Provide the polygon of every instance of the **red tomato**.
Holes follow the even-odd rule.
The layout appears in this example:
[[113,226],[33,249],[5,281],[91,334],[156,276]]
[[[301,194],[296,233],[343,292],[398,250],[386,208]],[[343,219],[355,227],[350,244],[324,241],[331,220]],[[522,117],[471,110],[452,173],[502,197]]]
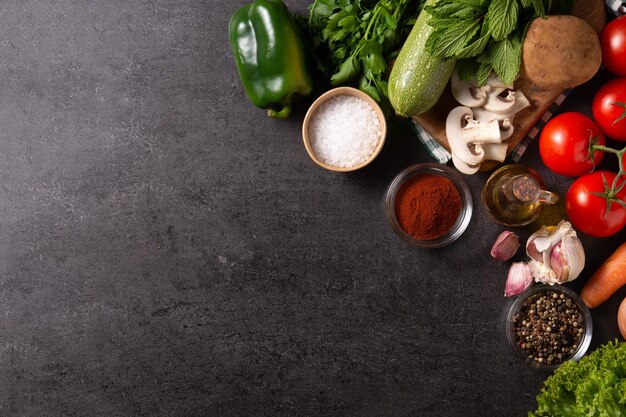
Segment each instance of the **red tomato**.
[[608,24],[601,33],[600,40],[604,65],[610,72],[622,77],[626,77],[626,15],[615,19]]
[[[622,141],[626,141],[626,78],[611,80],[599,89],[594,98],[592,106],[593,116],[597,123],[605,134],[611,138]],[[624,61],[626,66],[626,55]]]
[[[626,208],[613,199],[610,205],[610,209],[607,215],[607,198],[594,193],[606,193],[604,178],[608,184],[610,188],[617,174],[607,171],[595,171],[579,178],[572,184],[567,192],[565,205],[568,217],[574,227],[582,232],[595,237],[605,237],[615,234],[626,225]],[[615,196],[622,201],[626,201],[626,187]]]
[[540,154],[545,165],[557,174],[574,177],[592,171],[603,158],[603,152],[593,151],[593,158],[590,157],[590,139],[599,145],[604,145],[605,141],[603,134],[595,123],[588,117],[578,112],[569,112],[557,116],[550,120],[543,129],[539,141]]

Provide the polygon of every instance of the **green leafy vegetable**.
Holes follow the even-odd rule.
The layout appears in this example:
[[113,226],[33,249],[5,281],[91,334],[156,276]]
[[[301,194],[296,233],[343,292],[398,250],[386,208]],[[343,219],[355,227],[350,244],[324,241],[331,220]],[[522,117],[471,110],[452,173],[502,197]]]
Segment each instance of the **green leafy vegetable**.
[[[329,78],[332,85],[353,84],[379,102],[387,98],[387,82],[383,79],[389,60],[393,59],[397,51],[408,35],[416,18],[421,10],[422,0],[316,0],[309,8],[308,28],[314,53],[318,66]],[[474,24],[477,31],[479,26]]]
[[434,28],[426,43],[427,52],[441,58],[457,59],[460,77],[465,80],[477,80],[479,85],[485,84],[492,69],[507,84],[512,83],[520,72],[522,40],[528,26],[536,17],[543,17],[557,7],[562,11],[570,9],[574,0],[438,0],[435,4],[426,6],[426,10],[432,15],[427,24]]
[[591,354],[577,362],[570,361],[563,364],[545,381],[544,386],[537,398],[538,409],[534,412],[529,412],[528,417],[569,417],[582,416],[615,417],[626,416],[626,343],[615,341],[599,348]]
[[515,29],[519,11],[519,7],[518,0],[493,0],[489,6],[488,11],[488,16],[491,22],[491,35],[495,41],[499,41],[503,40]]
[[522,44],[518,36],[514,35],[510,37],[496,42],[490,52],[490,62],[492,67],[502,80],[514,80],[518,74],[521,63],[521,54]]
[[454,57],[463,50],[469,39],[473,37],[477,33],[480,28],[480,23],[473,19],[455,19],[452,23],[445,28],[447,29],[438,35],[440,36],[431,37],[432,41],[428,45],[428,47],[441,51],[441,56],[445,58]]

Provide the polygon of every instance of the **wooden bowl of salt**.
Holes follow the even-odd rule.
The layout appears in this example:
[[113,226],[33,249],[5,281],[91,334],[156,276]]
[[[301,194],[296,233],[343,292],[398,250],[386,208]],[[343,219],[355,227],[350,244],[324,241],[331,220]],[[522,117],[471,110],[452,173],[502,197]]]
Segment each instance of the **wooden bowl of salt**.
[[386,121],[380,106],[367,94],[357,89],[350,87],[337,87],[323,94],[310,106],[304,119],[302,129],[303,141],[307,152],[315,164],[328,170],[339,172],[348,172],[357,170],[366,166],[376,158],[382,149],[386,138]]

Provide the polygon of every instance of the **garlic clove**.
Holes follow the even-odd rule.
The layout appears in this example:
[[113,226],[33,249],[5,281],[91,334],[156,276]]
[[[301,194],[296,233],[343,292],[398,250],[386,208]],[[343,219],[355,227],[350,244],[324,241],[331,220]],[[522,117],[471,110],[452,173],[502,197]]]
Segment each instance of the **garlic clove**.
[[566,280],[569,275],[569,269],[566,261],[564,260],[561,248],[562,243],[558,243],[552,250],[550,258],[550,264],[551,268],[554,272],[556,277],[559,282]]
[[509,270],[504,293],[505,297],[517,296],[533,284],[533,276],[529,264],[522,262],[514,262],[511,266]]
[[577,278],[585,267],[585,253],[581,242],[576,235],[576,232],[572,230],[569,234],[564,237],[561,243],[560,254],[564,264],[567,265],[567,275],[562,277],[561,282],[568,282]]
[[499,260],[504,261],[508,260],[513,257],[516,253],[520,245],[518,235],[512,232],[508,231],[503,231],[498,237],[492,248],[490,253],[493,258]]
[[[556,236],[552,240],[551,238],[556,228],[553,226],[542,226],[541,229],[531,235],[528,239],[526,247],[527,251],[527,255],[537,262],[543,262],[548,259],[544,257],[544,252],[549,249],[550,250],[560,239]],[[550,253],[548,252],[548,258]]]
[[533,236],[531,236],[527,242],[526,250],[527,254],[531,259],[536,261],[541,262],[542,258],[541,252],[537,249],[535,242],[533,239],[534,234]]

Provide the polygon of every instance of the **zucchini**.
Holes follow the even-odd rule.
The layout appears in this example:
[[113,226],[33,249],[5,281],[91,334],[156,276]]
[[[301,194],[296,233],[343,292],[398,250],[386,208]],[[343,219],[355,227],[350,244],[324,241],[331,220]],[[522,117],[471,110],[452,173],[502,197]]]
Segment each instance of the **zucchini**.
[[[428,53],[425,48],[426,40],[434,29],[427,23],[431,15],[423,9],[420,14],[400,52],[390,74],[388,86],[389,99],[398,116],[408,117],[418,115],[427,111],[435,104],[443,92],[452,73],[456,62],[454,59],[443,60]],[[427,0],[426,5],[434,4],[437,0]]]

